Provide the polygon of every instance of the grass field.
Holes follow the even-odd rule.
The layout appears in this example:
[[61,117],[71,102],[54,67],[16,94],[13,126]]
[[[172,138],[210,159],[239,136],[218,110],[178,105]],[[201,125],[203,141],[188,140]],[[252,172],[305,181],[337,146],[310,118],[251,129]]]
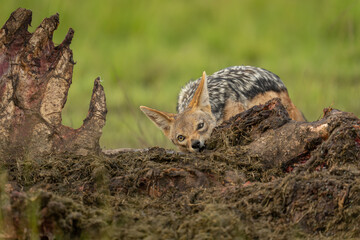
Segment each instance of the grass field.
[[322,109],[329,106],[360,115],[360,2],[356,0],[350,1],[331,0],[313,1],[249,0],[207,1],[203,0],[187,1],[167,1],[163,0],[145,1],[128,0],[124,1],[106,0],[101,1],[45,0],[6,0],[1,3],[0,14],[1,26],[13,11],[20,6],[33,10],[32,31],[39,25],[42,19],[58,12],[60,16],[60,25],[54,36],[55,43],[60,43],[71,26],[75,31],[72,47],[76,64],[74,69],[73,82],[63,114],[63,124],[76,128],[80,126],[87,113],[93,82],[98,75],[102,78],[106,94],[108,107],[107,123],[104,129],[101,144],[105,148],[159,146],[172,147],[159,130],[142,114],[137,106],[144,105],[174,113],[178,93],[181,87],[191,79],[199,77],[204,70],[209,74],[226,67],[236,65],[252,65],[262,67],[279,75],[285,83],[294,102],[304,113],[308,120],[316,120],[322,116]]

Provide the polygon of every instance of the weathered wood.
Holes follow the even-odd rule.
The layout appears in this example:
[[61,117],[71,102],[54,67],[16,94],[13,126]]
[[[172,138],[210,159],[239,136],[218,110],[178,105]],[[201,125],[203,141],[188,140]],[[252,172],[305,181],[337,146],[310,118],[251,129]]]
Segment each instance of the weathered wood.
[[300,122],[291,120],[279,99],[273,99],[263,105],[256,106],[234,117],[214,130],[211,138],[207,144],[207,148],[213,151],[235,152],[239,150],[241,145],[241,151],[244,156],[260,159],[265,165],[270,166],[282,165],[285,170],[287,167],[293,168],[293,164],[298,164],[312,158],[313,152],[317,151],[318,147],[329,139],[331,139],[333,135],[350,128],[355,132],[353,143],[355,144],[359,134],[360,120],[354,114],[340,111],[335,109],[324,109],[324,115],[322,119],[312,122]]
[[[159,148],[130,151],[106,152],[108,156],[117,156],[126,159],[149,159],[161,162],[174,162],[178,164],[160,164],[158,168],[154,168],[136,174],[141,183],[151,196],[161,196],[171,189],[186,190],[195,188],[221,186],[226,188],[228,184],[245,184],[247,180],[266,182],[271,181],[274,175],[283,176],[293,171],[316,171],[319,167],[326,168],[330,164],[327,159],[326,153],[342,146],[344,141],[349,147],[341,152],[334,152],[331,157],[340,159],[344,153],[355,159],[360,159],[360,120],[354,114],[326,108],[323,119],[313,122],[300,122],[291,120],[279,99],[273,99],[263,105],[256,106],[234,117],[215,129],[212,136],[206,144],[206,149],[203,153],[195,154],[178,153]],[[122,179],[128,179],[126,175],[113,178],[111,188],[127,190]],[[350,134],[347,139],[339,138],[339,134]],[[219,167],[214,161],[223,162],[226,166]],[[215,165],[218,169],[212,169]],[[211,171],[211,174],[203,173]]]
[[66,152],[80,154],[86,154],[100,151],[99,140],[105,122],[106,112],[105,94],[99,78],[95,79],[88,115],[79,129],[73,129],[62,125],[61,113],[67,99],[68,91],[72,82],[72,76],[74,63],[72,51],[69,46],[73,37],[74,31],[70,28],[62,44],[55,46],[52,40],[52,36],[59,23],[59,14],[44,19],[34,33],[29,33],[27,29],[31,21],[32,14],[30,10],[20,8],[13,12],[8,20],[0,31],[0,150],[4,153],[21,154],[26,153],[45,154]]

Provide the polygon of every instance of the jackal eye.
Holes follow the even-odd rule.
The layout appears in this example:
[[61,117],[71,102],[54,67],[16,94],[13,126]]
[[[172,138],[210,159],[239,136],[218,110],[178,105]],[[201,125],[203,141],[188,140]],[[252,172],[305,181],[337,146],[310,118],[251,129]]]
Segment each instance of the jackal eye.
[[197,126],[197,130],[198,130],[204,127],[204,123],[202,122],[203,123],[199,123]]
[[181,135],[178,135],[177,138],[178,141],[181,142],[185,140],[185,136]]

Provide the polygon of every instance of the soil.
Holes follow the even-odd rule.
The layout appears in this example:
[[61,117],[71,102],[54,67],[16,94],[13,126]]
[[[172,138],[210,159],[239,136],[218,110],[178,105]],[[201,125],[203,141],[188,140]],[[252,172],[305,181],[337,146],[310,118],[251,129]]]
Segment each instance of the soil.
[[[288,239],[306,238],[327,239],[357,239],[360,235],[359,221],[360,216],[360,120],[351,114],[329,109],[325,111],[324,118],[314,123],[298,123],[290,120],[279,101],[275,99],[264,105],[257,106],[235,117],[216,129],[204,152],[195,154],[184,154],[156,147],[139,151],[119,152],[110,156],[104,154],[83,156],[69,155],[44,156],[37,158],[2,158],[3,171],[1,189],[2,222],[7,225],[2,230],[3,237],[27,239],[36,234],[43,239],[118,239]],[[302,145],[296,143],[292,153],[273,148],[263,152],[252,149],[259,144],[293,145],[289,136],[303,139],[304,150],[298,151]],[[294,127],[302,128],[304,132],[295,131],[286,137],[289,141],[282,141],[282,132]],[[332,126],[325,131],[322,127],[325,123]],[[317,132],[320,136],[314,136],[314,129],[322,129]],[[313,132],[306,128],[306,124],[313,127]],[[276,135],[278,140],[270,139],[270,135]]]

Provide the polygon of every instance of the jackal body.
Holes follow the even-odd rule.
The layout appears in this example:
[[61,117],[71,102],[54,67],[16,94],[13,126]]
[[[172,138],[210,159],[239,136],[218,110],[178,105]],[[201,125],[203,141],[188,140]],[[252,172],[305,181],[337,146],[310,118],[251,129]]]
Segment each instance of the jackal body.
[[283,104],[286,108],[291,118],[298,121],[305,121],[302,114],[291,101],[285,86],[278,76],[264,69],[248,66],[235,66],[226,68],[207,77],[204,71],[202,78],[190,82],[185,86],[181,90],[178,98],[177,109],[178,114],[172,114],[141,106],[141,110],[148,116],[181,151],[187,151],[191,152],[203,150],[205,140],[209,138],[214,127],[220,124],[235,115],[256,105],[264,103],[269,100],[276,97],[280,98]]

